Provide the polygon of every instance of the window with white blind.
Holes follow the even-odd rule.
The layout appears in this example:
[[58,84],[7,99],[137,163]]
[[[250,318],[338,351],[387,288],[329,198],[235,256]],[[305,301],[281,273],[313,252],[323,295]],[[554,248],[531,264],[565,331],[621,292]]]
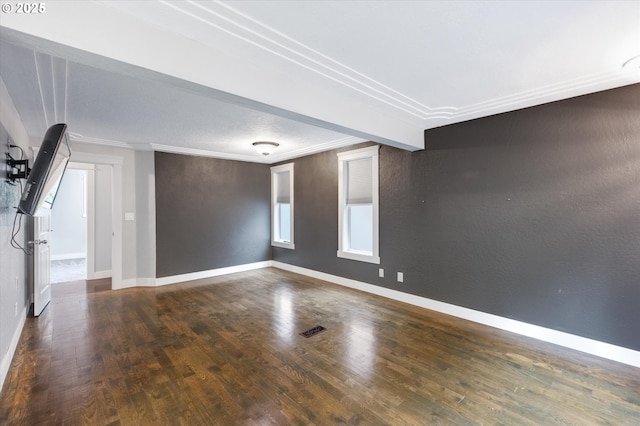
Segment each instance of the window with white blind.
[[338,252],[338,257],[380,264],[379,249],[378,162],[379,145],[351,151],[338,153],[339,173]]
[[292,249],[296,248],[294,244],[293,204],[294,197],[293,174],[294,167],[293,163],[277,166],[271,168],[272,198],[272,227],[271,225],[272,233],[271,244],[274,246]]

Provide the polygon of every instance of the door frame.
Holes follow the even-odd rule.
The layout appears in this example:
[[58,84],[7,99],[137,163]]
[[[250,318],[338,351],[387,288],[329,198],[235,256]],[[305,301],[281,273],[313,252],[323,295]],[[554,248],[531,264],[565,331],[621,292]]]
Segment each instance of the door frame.
[[112,289],[117,289],[122,288],[123,281],[122,276],[122,253],[123,211],[122,178],[123,158],[109,155],[80,152],[72,152],[71,159],[73,163],[83,163],[95,165],[100,164],[111,166],[112,170],[111,177],[112,199],[112,242],[111,246],[112,256]]

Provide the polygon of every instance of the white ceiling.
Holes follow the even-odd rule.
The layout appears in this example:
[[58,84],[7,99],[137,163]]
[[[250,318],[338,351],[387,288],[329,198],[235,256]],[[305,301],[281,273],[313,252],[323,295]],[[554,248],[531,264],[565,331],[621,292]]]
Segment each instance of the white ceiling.
[[[79,143],[95,143],[252,161],[273,162],[369,140],[411,150],[423,149],[426,129],[634,83],[640,82],[640,28],[640,1],[513,1],[233,1],[49,1],[43,14],[3,13],[0,17],[0,75],[30,136],[37,141],[51,123],[67,121],[73,140]],[[275,155],[261,159],[250,145],[255,140],[277,141],[281,145]]]

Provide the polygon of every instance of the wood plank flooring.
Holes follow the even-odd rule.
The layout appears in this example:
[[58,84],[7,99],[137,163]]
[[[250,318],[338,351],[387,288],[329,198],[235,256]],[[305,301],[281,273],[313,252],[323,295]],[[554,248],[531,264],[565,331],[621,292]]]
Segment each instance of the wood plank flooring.
[[[640,425],[640,369],[604,360],[581,353],[291,273],[271,268],[157,288],[143,288],[113,291],[60,291],[39,319],[28,319],[0,398],[0,424],[5,425],[272,425],[355,425],[578,424]],[[307,339],[298,334],[319,324],[328,330]]]

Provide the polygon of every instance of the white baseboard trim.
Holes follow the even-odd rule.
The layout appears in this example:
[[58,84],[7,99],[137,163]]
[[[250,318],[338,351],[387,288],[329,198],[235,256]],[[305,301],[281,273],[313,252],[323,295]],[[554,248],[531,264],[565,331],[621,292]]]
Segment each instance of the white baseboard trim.
[[88,279],[98,279],[111,278],[112,276],[112,271],[110,270],[107,270],[103,271],[94,271],[93,273],[89,274]]
[[27,313],[27,307],[24,307],[20,315],[20,320],[17,327],[14,331],[7,353],[3,354],[2,360],[0,363],[0,392],[2,389],[3,385],[8,373],[15,351],[19,342],[22,331],[26,321]]
[[74,253],[52,254],[50,260],[52,261],[61,260],[76,259],[87,258],[86,253],[82,252],[78,252],[80,253]]
[[253,263],[240,265],[209,270],[172,276],[157,278],[155,280],[155,285],[160,286],[194,280],[219,276],[234,273],[264,268],[272,266],[273,261],[264,261]]
[[132,278],[130,279],[123,279],[118,286],[113,286],[112,284],[112,289],[115,290],[130,288],[141,287],[156,287],[156,278]]
[[128,288],[137,287],[138,279],[134,278],[132,279],[123,279],[118,283],[112,282],[112,289],[115,290],[123,289]]
[[600,357],[640,368],[640,352],[603,342],[511,319],[418,296],[358,281],[275,261],[272,261],[271,266],[292,272],[330,282],[406,303],[496,328],[583,352]]
[[156,285],[156,279],[154,278],[137,278],[136,282],[136,286],[139,287],[155,287]]

